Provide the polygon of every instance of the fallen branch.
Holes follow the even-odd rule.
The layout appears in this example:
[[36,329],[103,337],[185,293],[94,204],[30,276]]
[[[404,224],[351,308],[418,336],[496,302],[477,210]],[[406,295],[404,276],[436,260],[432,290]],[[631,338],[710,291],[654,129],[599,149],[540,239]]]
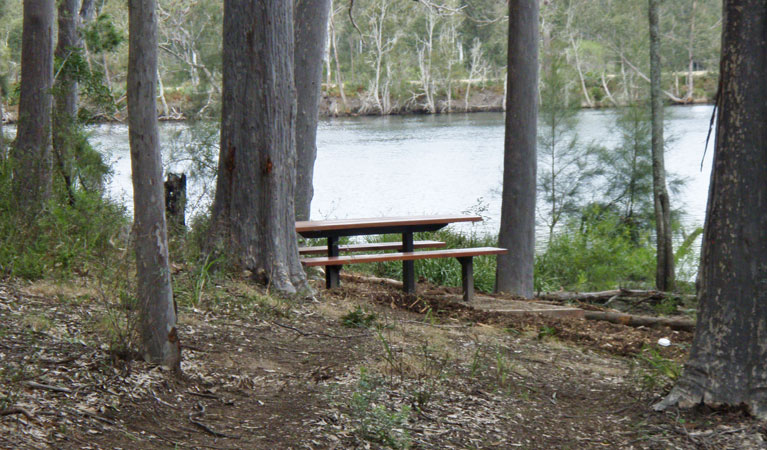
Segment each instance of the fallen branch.
[[562,302],[569,301],[605,302],[609,302],[619,298],[630,298],[659,299],[679,297],[686,298],[693,298],[696,296],[688,295],[684,295],[654,290],[614,289],[616,290],[610,290],[594,292],[553,292],[541,294],[537,298],[545,300],[558,301]]
[[47,359],[41,360],[41,362],[47,365],[63,365],[78,360],[85,353],[81,353],[70,357],[58,360],[53,360]]
[[66,393],[68,394],[72,393],[72,390],[66,387],[50,385],[38,383],[32,381],[28,381],[23,383],[28,387],[35,389],[39,389],[48,390],[56,392]]
[[117,424],[112,420],[102,416],[98,414],[81,408],[75,407],[70,407],[69,410],[75,413],[88,417],[92,418],[104,423],[111,425]]
[[232,439],[239,439],[239,436],[230,435],[222,432],[217,431],[206,425],[198,420],[196,419],[201,419],[205,414],[205,405],[198,401],[197,406],[198,412],[190,412],[188,417],[191,423],[206,432],[214,436]]
[[215,395],[207,393],[197,392],[193,392],[195,391],[188,390],[187,393],[191,395],[212,399],[219,400],[219,397]]
[[670,318],[632,315],[620,313],[591,311],[586,311],[584,315],[584,319],[591,320],[607,321],[613,323],[636,327],[644,326],[651,327],[664,326],[676,330],[686,331],[690,332],[694,331],[695,326],[695,322],[689,319],[679,318]]
[[383,278],[372,276],[365,276],[346,273],[341,272],[340,276],[344,280],[356,282],[362,282],[383,284],[394,287],[398,288],[402,288],[402,282],[400,281],[388,278]]
[[25,409],[20,407],[11,407],[1,410],[0,411],[0,417],[17,414],[21,414],[25,416],[28,420],[34,420],[34,415]]

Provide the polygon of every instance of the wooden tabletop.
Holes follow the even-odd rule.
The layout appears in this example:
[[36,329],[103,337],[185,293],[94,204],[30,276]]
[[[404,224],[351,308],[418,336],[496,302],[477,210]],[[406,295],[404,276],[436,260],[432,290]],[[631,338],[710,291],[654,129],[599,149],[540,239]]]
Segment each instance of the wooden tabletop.
[[362,229],[369,230],[378,228],[383,229],[417,228],[423,226],[443,226],[451,223],[462,222],[477,222],[483,219],[478,216],[454,215],[432,215],[430,216],[390,217],[386,217],[355,219],[347,219],[312,221],[297,221],[295,227],[296,231],[301,234],[348,230],[349,231]]

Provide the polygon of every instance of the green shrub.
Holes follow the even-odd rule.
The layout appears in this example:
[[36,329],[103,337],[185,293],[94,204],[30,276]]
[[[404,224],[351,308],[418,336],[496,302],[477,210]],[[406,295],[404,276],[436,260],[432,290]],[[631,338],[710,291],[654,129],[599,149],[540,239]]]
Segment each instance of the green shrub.
[[572,219],[560,232],[556,234],[545,250],[537,255],[535,265],[535,286],[537,291],[550,291],[562,288],[566,290],[582,291],[612,289],[616,287],[648,287],[654,282],[655,256],[655,249],[650,240],[649,233],[633,230],[615,214],[603,214],[601,215],[586,215],[580,223]]
[[680,376],[682,372],[682,367],[677,361],[663,357],[656,348],[646,346],[636,358],[640,365],[640,374],[642,383],[646,388],[651,389],[658,387],[668,391]]
[[377,315],[374,313],[366,313],[359,305],[355,310],[353,310],[341,317],[341,322],[345,327],[354,328],[369,328],[377,323]]
[[102,197],[99,193],[82,190],[74,191],[75,198],[72,206],[65,201],[52,201],[30,222],[22,218],[15,208],[11,188],[10,161],[0,162],[0,273],[28,279],[39,279],[47,276],[68,277],[74,273],[87,274],[95,263],[118,257],[126,247],[130,220],[124,208]]
[[352,394],[349,403],[350,416],[356,422],[355,431],[360,439],[395,449],[406,449],[410,447],[410,435],[405,427],[409,421],[410,406],[403,405],[399,411],[390,411],[382,402],[382,397],[385,391],[384,380],[380,377],[368,374],[367,370],[361,368],[361,375],[355,390]]

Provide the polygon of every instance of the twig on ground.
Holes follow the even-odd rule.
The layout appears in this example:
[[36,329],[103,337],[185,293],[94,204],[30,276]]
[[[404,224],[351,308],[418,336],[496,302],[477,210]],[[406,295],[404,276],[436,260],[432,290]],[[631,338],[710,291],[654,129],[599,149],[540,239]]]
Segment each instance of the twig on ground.
[[85,354],[81,353],[64,359],[58,360],[41,360],[42,363],[49,365],[61,365],[76,361],[78,359]]
[[214,436],[218,437],[222,437],[232,439],[239,439],[240,437],[217,431],[211,428],[198,420],[204,416],[205,412],[205,406],[202,402],[198,402],[196,406],[199,411],[195,412],[190,412],[188,416],[190,422],[194,425],[206,432]]
[[209,351],[198,347],[187,344],[183,344],[182,347],[183,350],[189,350],[204,353],[208,352]]
[[61,386],[56,386],[44,384],[39,383],[31,381],[26,381],[28,382],[23,383],[28,387],[35,389],[39,389],[48,390],[56,392],[66,393],[68,394],[73,393],[71,389]]
[[17,414],[22,414],[30,420],[34,420],[34,415],[26,409],[19,407],[12,407],[0,410],[0,417]]
[[215,395],[206,393],[195,392],[191,391],[187,391],[188,394],[205,398],[214,399],[219,400],[219,397]]
[[95,413],[79,408],[70,407],[70,410],[81,415],[92,418],[107,424],[112,425],[117,424],[112,420]]

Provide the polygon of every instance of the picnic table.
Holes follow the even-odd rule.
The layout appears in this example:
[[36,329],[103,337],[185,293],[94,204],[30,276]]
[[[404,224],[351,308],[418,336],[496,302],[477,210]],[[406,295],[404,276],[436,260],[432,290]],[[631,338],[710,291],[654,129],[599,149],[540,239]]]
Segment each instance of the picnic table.
[[[339,275],[342,265],[359,263],[401,260],[403,265],[403,288],[405,292],[411,294],[415,293],[414,259],[454,257],[461,261],[464,292],[464,299],[469,300],[473,292],[473,273],[472,258],[477,255],[506,253],[505,249],[489,247],[466,249],[456,249],[434,250],[415,252],[416,248],[433,248],[444,247],[445,243],[437,241],[414,241],[414,233],[437,231],[452,223],[482,221],[481,217],[464,215],[433,215],[429,216],[395,217],[309,221],[298,221],[295,226],[296,232],[306,238],[327,238],[327,257],[302,258],[302,263],[306,266],[326,266],[326,287],[331,288],[339,286]],[[339,238],[349,236],[379,235],[380,234],[401,234],[401,243],[376,243],[339,246]],[[401,250],[397,253],[350,255],[340,256],[340,250],[351,252],[370,250]],[[318,247],[308,247],[301,250],[302,254],[317,253]]]

